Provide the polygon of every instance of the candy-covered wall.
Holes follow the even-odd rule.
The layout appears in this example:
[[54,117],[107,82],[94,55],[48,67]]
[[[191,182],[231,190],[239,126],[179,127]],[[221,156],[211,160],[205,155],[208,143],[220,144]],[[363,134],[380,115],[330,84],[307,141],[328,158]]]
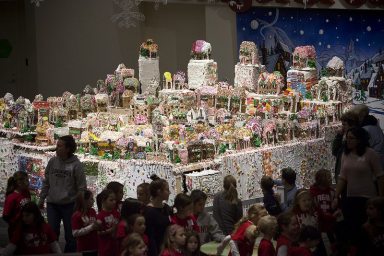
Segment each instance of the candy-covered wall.
[[359,104],[367,104],[371,112],[380,119],[382,127],[384,126],[384,70],[384,19],[382,11],[342,10],[298,9],[266,8],[253,8],[249,11],[237,14],[237,42],[239,46],[242,41],[253,41],[258,45],[261,55],[261,61],[265,64],[268,71],[279,70],[284,73],[289,69],[292,58],[292,53],[295,47],[301,45],[314,45],[317,53],[317,67],[320,75],[327,62],[334,56],[339,56],[345,63],[345,75],[352,80],[355,87],[354,94],[354,103]]

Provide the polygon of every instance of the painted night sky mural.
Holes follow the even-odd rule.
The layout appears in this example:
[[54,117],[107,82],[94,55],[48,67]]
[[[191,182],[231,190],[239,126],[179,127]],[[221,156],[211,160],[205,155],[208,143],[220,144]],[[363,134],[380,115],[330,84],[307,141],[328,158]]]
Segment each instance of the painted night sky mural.
[[[384,107],[383,103],[384,93],[384,16],[382,11],[302,9],[282,8],[254,8],[249,11],[237,14],[237,40],[238,48],[242,41],[253,41],[259,46],[261,60],[266,66],[267,70],[271,72],[276,68],[275,63],[279,54],[286,56],[292,53],[296,46],[305,45],[314,45],[317,53],[317,69],[321,70],[333,56],[337,56],[344,60],[346,67],[346,76],[352,80],[356,88],[355,103],[367,103],[373,113],[384,114]],[[286,62],[285,68],[289,70],[289,58],[285,58]]]

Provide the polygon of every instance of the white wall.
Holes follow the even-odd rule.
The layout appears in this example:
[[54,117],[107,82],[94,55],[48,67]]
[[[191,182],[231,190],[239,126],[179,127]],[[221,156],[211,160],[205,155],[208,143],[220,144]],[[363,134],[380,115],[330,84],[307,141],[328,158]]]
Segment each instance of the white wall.
[[[198,39],[206,39],[206,20],[205,5],[168,4],[155,11],[153,3],[141,3],[141,10],[147,18],[137,28],[120,28],[110,20],[111,15],[117,10],[111,1],[99,0],[84,0],[80,1],[74,0],[49,0],[42,3],[40,7],[35,9],[36,25],[36,44],[38,75],[38,89],[45,97],[51,95],[60,95],[66,90],[76,93],[81,91],[86,84],[95,85],[97,79],[104,79],[108,73],[112,73],[119,63],[123,62],[129,67],[135,68],[137,78],[138,74],[137,63],[140,44],[147,38],[152,38],[159,45],[160,65],[160,72],[168,71],[173,72],[180,70],[186,71],[192,42]],[[230,14],[235,17],[235,13]]]
[[[9,92],[13,94],[15,98],[21,95],[28,97],[36,90],[36,83],[35,70],[36,65],[33,64],[35,60],[34,56],[35,54],[33,32],[34,27],[32,23],[26,23],[25,9],[30,7],[24,5],[24,1],[0,1],[0,39],[8,39],[12,47],[11,55],[7,58],[0,58],[0,98],[7,92]],[[28,58],[28,66],[26,61]]]

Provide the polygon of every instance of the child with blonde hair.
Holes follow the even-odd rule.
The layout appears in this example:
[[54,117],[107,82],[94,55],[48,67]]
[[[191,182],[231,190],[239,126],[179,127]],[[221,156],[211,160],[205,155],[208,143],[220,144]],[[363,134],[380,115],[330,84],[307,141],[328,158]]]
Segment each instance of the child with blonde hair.
[[260,204],[254,204],[248,209],[247,216],[242,218],[235,226],[235,230],[231,235],[227,236],[217,248],[219,255],[223,250],[229,242],[231,249],[231,255],[252,255],[255,241],[256,238],[255,235],[256,226],[260,218],[267,215],[265,207]]
[[163,248],[161,253],[160,256],[183,256],[183,250],[185,246],[186,241],[186,237],[184,228],[176,224],[173,224],[167,228],[164,238]]
[[258,256],[275,256],[276,252],[274,247],[271,241],[274,237],[276,235],[278,224],[277,226],[277,221],[275,217],[268,215],[267,216],[261,217],[257,224],[257,230],[263,234],[263,236],[260,242],[258,249]]
[[121,256],[146,256],[147,247],[140,234],[134,233],[133,233],[127,237],[123,240],[122,246],[123,250]]

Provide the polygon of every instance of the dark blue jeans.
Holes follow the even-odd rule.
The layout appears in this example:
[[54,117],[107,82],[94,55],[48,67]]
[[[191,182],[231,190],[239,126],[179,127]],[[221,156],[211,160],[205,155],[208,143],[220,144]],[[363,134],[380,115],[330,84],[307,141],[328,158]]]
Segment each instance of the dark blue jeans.
[[60,233],[60,227],[61,221],[63,221],[65,236],[65,240],[66,242],[64,252],[76,252],[76,241],[72,235],[71,218],[74,211],[74,203],[66,204],[60,205],[62,204],[47,203],[47,213],[48,223],[56,234],[59,241]]

